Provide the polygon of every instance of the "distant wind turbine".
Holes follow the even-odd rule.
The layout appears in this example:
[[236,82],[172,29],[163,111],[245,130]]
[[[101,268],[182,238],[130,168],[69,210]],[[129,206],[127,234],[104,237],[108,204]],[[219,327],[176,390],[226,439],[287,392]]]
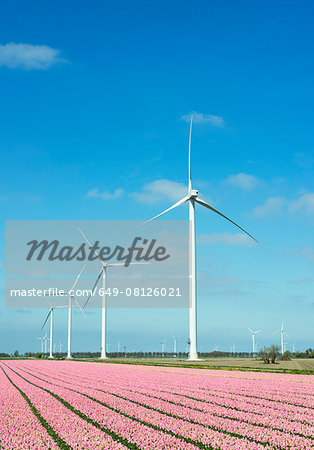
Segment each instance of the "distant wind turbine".
[[154,220],[175,208],[187,202],[189,203],[189,251],[190,273],[189,282],[190,280],[190,305],[189,328],[189,332],[190,346],[188,360],[199,360],[197,349],[197,300],[196,277],[196,246],[195,223],[195,202],[201,205],[230,222],[257,242],[257,240],[241,227],[239,225],[198,197],[198,190],[192,189],[191,168],[191,144],[192,124],[193,116],[191,116],[189,135],[189,150],[188,173],[188,192],[186,196],[164,211],[143,223],[136,228],[140,227]]
[[44,343],[44,347],[45,351],[44,352],[46,356],[47,353],[47,341],[51,340],[47,337],[47,332],[43,338]]
[[161,341],[160,345],[161,343],[161,349],[162,357],[164,357],[165,350],[165,346],[166,338],[165,338]]
[[60,340],[59,345],[59,353],[62,354],[62,349],[64,346]]
[[[120,267],[126,265],[123,263],[104,263],[104,262],[96,251],[80,228],[79,229],[80,232],[89,246],[93,251],[97,257],[101,265],[101,269],[97,277],[91,292],[86,301],[83,307],[83,309],[86,307],[91,297],[93,296],[100,278],[102,277],[102,286],[103,290],[102,299],[102,313],[101,336],[101,354],[100,359],[107,359],[106,350],[106,345],[107,311],[107,303],[106,299],[107,295],[106,293],[107,287],[107,269],[113,267]],[[138,262],[136,263],[130,263],[130,265],[138,265],[149,264],[147,263],[142,263]]]
[[74,294],[74,289],[82,273],[85,268],[86,264],[85,264],[79,273],[75,281],[70,290],[70,291],[64,293],[69,296],[68,297],[68,334],[67,351],[67,355],[66,359],[72,359],[71,350],[71,344],[72,324],[72,301],[73,299],[82,313],[84,317],[85,315]]
[[173,336],[173,343],[174,349],[173,347],[174,353],[174,357],[177,357],[177,341],[175,336]]
[[50,339],[49,337],[50,342],[49,357],[51,360],[53,357],[52,348],[53,350],[53,327],[54,313],[54,309],[60,309],[68,307],[66,306],[54,306],[50,303],[46,297],[44,297],[45,301],[47,302],[50,307],[50,309],[42,326],[41,329],[42,331],[45,326],[50,316]]
[[281,353],[283,356],[284,352],[284,336],[288,337],[289,336],[285,333],[284,328],[284,323],[282,323],[281,329],[276,331],[274,334],[276,334],[280,333],[281,343]]
[[294,342],[292,345],[292,353],[295,353],[295,349],[296,345]]
[[41,353],[43,353],[44,337],[40,337],[36,338],[36,339],[41,341]]
[[252,334],[252,351],[253,357],[256,353],[256,349],[255,338],[255,334],[257,334],[263,330],[260,330],[254,331],[248,327],[247,328]]

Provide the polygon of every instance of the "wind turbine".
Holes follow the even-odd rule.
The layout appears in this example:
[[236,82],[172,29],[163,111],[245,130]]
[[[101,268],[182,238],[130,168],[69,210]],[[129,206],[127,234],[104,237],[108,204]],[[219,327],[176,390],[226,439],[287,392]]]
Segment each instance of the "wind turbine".
[[173,336],[173,344],[174,348],[173,346],[174,353],[174,357],[177,357],[177,341],[175,336]]
[[165,344],[166,338],[165,338],[160,342],[161,346],[161,349],[162,357],[164,357],[165,349]]
[[248,327],[247,328],[252,334],[252,352],[253,358],[256,352],[255,338],[255,334],[257,334],[263,330],[261,330],[253,331],[253,330]]
[[53,352],[52,354],[53,346],[53,323],[54,313],[54,309],[59,309],[68,307],[66,306],[55,306],[54,308],[45,296],[44,298],[50,307],[50,309],[42,326],[41,329],[42,331],[50,316],[50,339],[49,337],[50,342],[49,357],[51,360],[53,357]]
[[296,344],[294,342],[292,345],[292,351],[293,355],[295,352],[295,348]]
[[59,346],[59,350],[60,356],[62,353],[62,349],[64,346],[60,340]]
[[43,338],[44,343],[45,355],[47,354],[47,342],[49,339],[47,336],[47,332]]
[[[103,290],[102,299],[102,310],[101,333],[101,354],[100,359],[107,359],[106,350],[106,334],[107,310],[107,303],[106,298],[107,296],[106,291],[107,269],[113,267],[120,267],[126,265],[123,263],[104,263],[104,262],[96,251],[80,228],[78,229],[92,250],[93,250],[99,261],[101,265],[100,271],[97,277],[91,292],[86,301],[83,307],[83,310],[88,303],[91,297],[93,296],[100,278],[102,277],[102,286]],[[149,264],[147,263],[142,263],[138,262],[136,263],[130,263],[130,265],[138,265]]]
[[87,264],[85,264],[79,273],[75,281],[70,290],[70,291],[64,293],[69,296],[68,297],[69,300],[68,305],[68,334],[67,351],[67,355],[66,359],[72,359],[71,350],[71,343],[72,323],[72,300],[74,300],[84,316],[86,316],[85,315],[81,307],[77,301],[74,295],[74,289],[86,265]]
[[284,352],[284,336],[288,337],[288,336],[284,331],[284,323],[282,323],[281,329],[275,332],[274,334],[276,334],[280,333],[281,341],[281,353],[283,356]]
[[197,306],[196,271],[196,245],[195,222],[195,204],[197,203],[205,207],[230,222],[257,242],[257,240],[236,223],[220,212],[198,197],[198,190],[192,189],[191,166],[191,139],[193,115],[191,117],[189,135],[189,150],[188,173],[188,191],[186,196],[164,211],[143,223],[136,228],[140,227],[152,221],[175,208],[187,202],[189,203],[189,252],[190,274],[189,280],[190,284],[190,299],[189,332],[190,346],[188,360],[199,360],[197,349]]
[[43,337],[39,337],[35,339],[42,341],[41,342],[41,353],[43,353],[44,338]]

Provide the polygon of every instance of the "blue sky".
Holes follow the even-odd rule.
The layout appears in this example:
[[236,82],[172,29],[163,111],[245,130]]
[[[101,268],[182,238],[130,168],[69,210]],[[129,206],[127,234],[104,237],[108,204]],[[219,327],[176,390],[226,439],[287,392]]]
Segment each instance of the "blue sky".
[[[227,350],[234,344],[239,351],[251,349],[248,327],[264,330],[257,338],[259,347],[279,340],[273,334],[284,321],[288,336],[288,349],[294,342],[299,350],[313,345],[312,319],[314,312],[314,243],[313,234],[314,200],[313,171],[314,166],[313,3],[309,1],[240,2],[146,2],[66,1],[27,2],[11,0],[0,5],[0,77],[1,83],[0,130],[0,219],[2,234],[0,280],[2,288],[0,318],[1,351],[36,350],[44,311],[10,311],[4,308],[4,221],[10,219],[146,219],[171,205],[181,194],[187,178],[188,115],[194,111],[195,122],[192,141],[192,167],[194,183],[204,199],[242,225],[260,241],[259,245],[249,245],[231,225],[199,208],[197,214],[199,289],[199,344],[201,350],[212,350],[215,345]],[[188,326],[188,311],[142,311],[117,310],[109,312],[108,338],[113,350],[119,341],[130,349],[158,350],[164,336],[170,350],[172,335],[179,336],[179,350],[185,348]],[[99,341],[99,316],[91,313],[86,321],[75,315],[73,349],[97,350]],[[61,312],[56,325],[56,338],[66,344],[66,316]],[[187,209],[183,206],[166,218],[187,219]]]

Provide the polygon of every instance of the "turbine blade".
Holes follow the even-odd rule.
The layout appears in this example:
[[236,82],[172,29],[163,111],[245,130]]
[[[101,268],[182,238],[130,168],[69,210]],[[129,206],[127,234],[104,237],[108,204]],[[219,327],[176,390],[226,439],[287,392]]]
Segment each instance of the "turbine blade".
[[104,264],[98,253],[91,244],[83,232],[80,228],[79,226],[78,228],[79,230],[82,235],[88,244],[91,249],[92,249],[96,256],[99,260],[102,265],[104,265]]
[[47,322],[49,317],[51,313],[51,310],[50,310],[41,328],[42,331],[44,327]]
[[132,230],[132,231],[152,221],[166,213],[175,208],[181,205],[190,199],[190,196],[188,195],[164,211],[150,219],[144,222],[133,229]]
[[192,188],[191,171],[191,143],[192,127],[193,119],[193,115],[192,113],[190,122],[189,139],[189,155],[188,168],[189,172],[188,175],[189,179],[188,181],[189,193],[191,192]]
[[252,333],[254,333],[253,330],[252,330],[248,327],[246,328]]
[[46,301],[50,308],[52,308],[52,304],[50,303],[46,297],[43,297],[45,301]]
[[77,300],[75,296],[73,294],[72,297],[80,310],[85,319],[86,319],[86,316],[83,310]]
[[102,268],[99,273],[97,277],[93,287],[91,293],[88,297],[83,307],[83,309],[85,308],[88,303],[90,299],[93,295],[96,288],[98,282],[102,274],[104,269]]
[[[106,264],[106,267],[110,267],[125,266],[125,263],[111,263],[113,264],[109,263],[111,264]],[[132,262],[128,264],[131,265],[146,265],[151,263],[145,262]]]
[[206,207],[217,214],[224,218],[233,224],[245,233],[252,239],[256,242],[258,243],[258,241],[244,229],[236,223],[223,214],[219,212],[219,211],[212,207],[207,203],[203,200],[198,197],[194,200],[198,203]]
[[85,264],[79,273],[71,289],[71,291],[74,289],[82,273],[86,266],[86,264]]
[[255,331],[255,333],[258,333],[262,331],[263,330],[259,330]]

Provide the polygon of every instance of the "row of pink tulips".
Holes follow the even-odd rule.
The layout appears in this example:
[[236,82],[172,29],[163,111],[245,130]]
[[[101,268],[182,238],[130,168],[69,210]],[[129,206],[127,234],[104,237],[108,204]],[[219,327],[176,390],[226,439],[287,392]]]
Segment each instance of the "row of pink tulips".
[[[246,441],[245,445],[248,445],[247,436],[252,441],[271,445],[275,445],[281,448],[286,448],[288,444],[293,448],[306,448],[309,442],[306,438],[251,425],[244,422],[230,420],[229,418],[224,417],[223,419],[209,414],[204,414],[198,411],[190,410],[179,405],[175,405],[162,401],[157,401],[141,394],[133,395],[129,397],[133,402],[113,396],[112,394],[119,394],[119,389],[111,393],[98,392],[97,383],[90,386],[81,386],[77,387],[77,391],[87,394],[111,407],[123,412],[137,419],[148,421],[155,426],[162,427],[189,438],[194,437],[192,438],[210,445],[213,441],[212,440],[213,429],[207,428],[209,427],[223,431],[223,441],[235,434],[239,435],[243,435],[242,441]],[[75,398],[81,394],[74,395],[73,392],[68,390],[69,386],[67,381],[59,382],[57,386],[50,385],[48,375],[47,380],[48,382],[39,380],[28,375],[29,379],[34,380],[42,386],[51,389],[58,394],[69,401],[77,401],[82,405],[83,400]],[[141,402],[141,405],[135,404],[134,402]],[[75,384],[71,383],[72,387],[75,388]],[[167,416],[161,412],[167,412]],[[66,388],[62,390],[61,386]]]

